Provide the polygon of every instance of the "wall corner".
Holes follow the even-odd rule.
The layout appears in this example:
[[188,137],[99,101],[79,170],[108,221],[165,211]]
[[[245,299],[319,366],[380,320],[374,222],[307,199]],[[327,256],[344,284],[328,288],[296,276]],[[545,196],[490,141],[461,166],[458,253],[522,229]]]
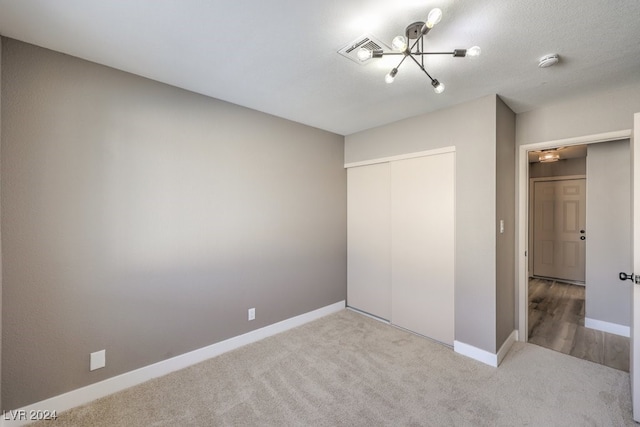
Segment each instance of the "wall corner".
[[496,225],[495,264],[496,272],[495,305],[496,309],[495,320],[495,347],[496,351],[509,340],[516,325],[517,314],[515,253],[516,223],[516,182],[515,178],[516,162],[516,154],[515,127],[516,115],[500,97],[495,95],[495,140],[496,148],[495,152],[496,160],[495,186],[496,196]]

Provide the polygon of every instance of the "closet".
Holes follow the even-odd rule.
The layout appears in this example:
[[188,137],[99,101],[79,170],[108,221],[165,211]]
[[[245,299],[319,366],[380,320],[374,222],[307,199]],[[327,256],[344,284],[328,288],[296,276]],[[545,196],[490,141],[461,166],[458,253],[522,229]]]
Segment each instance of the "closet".
[[348,283],[347,302],[348,306],[388,321],[392,324],[453,346],[454,334],[454,235],[455,153],[453,148],[442,149],[347,165],[348,193]]

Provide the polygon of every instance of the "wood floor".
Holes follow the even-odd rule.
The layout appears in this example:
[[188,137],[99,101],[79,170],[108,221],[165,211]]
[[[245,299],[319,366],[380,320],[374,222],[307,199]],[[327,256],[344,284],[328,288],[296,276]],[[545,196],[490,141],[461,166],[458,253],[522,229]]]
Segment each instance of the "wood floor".
[[629,338],[605,332],[584,327],[585,309],[585,288],[582,286],[564,283],[553,280],[537,279],[532,278],[529,282],[529,342],[567,354],[624,371],[629,371]]

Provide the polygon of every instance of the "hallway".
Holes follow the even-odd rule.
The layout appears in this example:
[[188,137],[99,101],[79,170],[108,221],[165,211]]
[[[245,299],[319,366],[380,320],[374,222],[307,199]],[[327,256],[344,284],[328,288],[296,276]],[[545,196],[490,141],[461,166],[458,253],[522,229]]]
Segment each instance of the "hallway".
[[629,338],[597,330],[584,327],[585,309],[585,290],[583,286],[569,284],[549,279],[530,278],[529,283],[529,342],[547,348],[624,371],[629,371]]

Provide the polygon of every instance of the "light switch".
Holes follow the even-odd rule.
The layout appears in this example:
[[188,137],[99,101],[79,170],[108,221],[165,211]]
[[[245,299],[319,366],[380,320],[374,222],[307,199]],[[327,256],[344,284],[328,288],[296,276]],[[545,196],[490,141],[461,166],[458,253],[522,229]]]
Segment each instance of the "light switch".
[[500,234],[503,234],[504,232],[504,220],[501,219],[500,222]]

